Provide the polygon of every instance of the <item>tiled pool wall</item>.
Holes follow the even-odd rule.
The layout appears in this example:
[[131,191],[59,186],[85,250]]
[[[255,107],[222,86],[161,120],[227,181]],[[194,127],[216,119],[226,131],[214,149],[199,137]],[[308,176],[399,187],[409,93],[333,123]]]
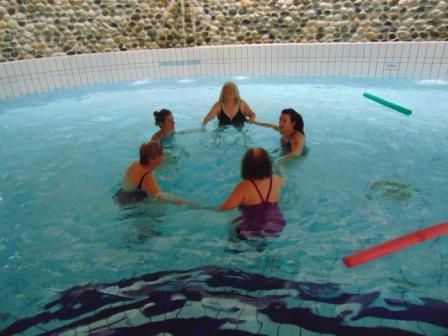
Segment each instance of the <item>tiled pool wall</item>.
[[426,79],[448,79],[448,42],[415,42],[381,43],[370,43],[273,44],[259,45],[239,45],[208,47],[158,49],[53,57],[0,63],[0,98],[4,98],[59,89],[86,86],[117,81],[205,78],[211,77],[258,76],[341,76]]

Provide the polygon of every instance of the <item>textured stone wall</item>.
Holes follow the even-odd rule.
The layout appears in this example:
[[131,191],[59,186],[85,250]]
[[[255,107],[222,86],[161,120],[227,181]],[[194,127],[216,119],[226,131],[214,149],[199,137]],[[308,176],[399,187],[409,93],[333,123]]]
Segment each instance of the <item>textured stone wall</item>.
[[354,0],[240,0],[39,0],[0,0],[0,61],[8,61],[53,56],[140,49],[232,44],[323,42],[411,41],[448,41],[448,0],[374,0],[370,1]]

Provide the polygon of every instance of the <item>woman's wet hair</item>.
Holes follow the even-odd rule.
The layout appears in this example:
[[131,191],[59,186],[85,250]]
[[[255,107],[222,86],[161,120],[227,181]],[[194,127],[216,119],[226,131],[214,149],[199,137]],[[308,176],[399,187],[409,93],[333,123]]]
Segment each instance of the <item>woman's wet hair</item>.
[[241,101],[240,100],[240,95],[239,90],[237,86],[234,82],[228,81],[223,84],[220,94],[219,101],[222,102],[223,102],[224,92],[225,87],[230,87],[233,89],[235,97],[235,102]]
[[140,164],[145,165],[149,163],[149,161],[163,154],[163,150],[161,145],[159,143],[153,142],[149,142],[147,143],[143,143],[140,147]]
[[290,120],[296,124],[294,124],[294,128],[297,132],[298,131],[304,135],[304,122],[302,116],[292,108],[287,108],[283,110],[282,109],[281,114],[286,114],[290,116]]
[[167,109],[161,109],[160,111],[156,111],[153,113],[155,120],[155,124],[160,127],[161,125],[165,120],[165,119],[168,115],[172,115],[172,112]]
[[261,148],[249,148],[245,154],[242,161],[241,171],[241,175],[243,179],[261,179],[269,177],[273,174],[272,169],[272,162],[269,155],[265,149]]

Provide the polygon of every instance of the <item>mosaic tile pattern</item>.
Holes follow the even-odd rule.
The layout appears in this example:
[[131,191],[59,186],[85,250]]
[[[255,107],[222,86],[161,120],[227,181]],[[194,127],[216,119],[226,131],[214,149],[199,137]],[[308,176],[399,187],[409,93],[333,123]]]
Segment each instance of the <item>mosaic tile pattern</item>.
[[214,266],[205,267],[183,271],[172,271],[152,273],[112,283],[89,284],[73,287],[61,293],[58,299],[45,305],[40,314],[17,321],[2,331],[0,335],[22,334],[27,335],[47,334],[77,335],[81,334],[100,335],[204,335],[385,335],[399,336],[424,335],[445,335],[448,331],[448,303],[437,299],[421,297],[417,303],[400,299],[383,297],[379,291],[374,290],[364,293],[345,292],[337,283],[318,283],[293,281]]

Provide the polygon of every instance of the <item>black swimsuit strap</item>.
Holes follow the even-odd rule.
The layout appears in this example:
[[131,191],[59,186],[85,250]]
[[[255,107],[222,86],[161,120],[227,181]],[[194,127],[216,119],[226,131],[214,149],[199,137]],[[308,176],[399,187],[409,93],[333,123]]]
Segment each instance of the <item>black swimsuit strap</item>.
[[147,172],[143,174],[141,178],[137,188],[140,189],[141,189],[142,184],[144,179],[149,173],[150,172]]
[[223,107],[221,103],[220,104],[221,110],[220,114],[224,114],[231,122],[238,114],[239,113],[241,113],[244,117],[244,115],[241,110],[241,100],[239,100],[238,110],[237,111],[235,115],[231,118],[226,114]]
[[269,198],[271,192],[272,186],[272,176],[270,176],[270,182],[268,192],[266,198],[264,199],[260,190],[253,179],[250,180],[250,181],[254,186],[262,202],[266,202],[270,199]]

